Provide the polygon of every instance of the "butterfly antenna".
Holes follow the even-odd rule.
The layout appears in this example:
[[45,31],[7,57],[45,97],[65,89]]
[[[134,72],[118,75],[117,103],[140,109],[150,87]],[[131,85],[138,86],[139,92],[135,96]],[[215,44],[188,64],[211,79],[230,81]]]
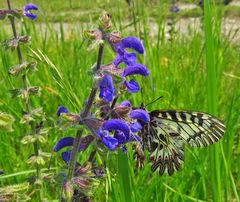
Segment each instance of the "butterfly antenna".
[[154,103],[160,99],[164,97],[162,96],[159,97],[153,101],[149,103],[146,105],[145,106],[146,108],[149,104],[150,105]]

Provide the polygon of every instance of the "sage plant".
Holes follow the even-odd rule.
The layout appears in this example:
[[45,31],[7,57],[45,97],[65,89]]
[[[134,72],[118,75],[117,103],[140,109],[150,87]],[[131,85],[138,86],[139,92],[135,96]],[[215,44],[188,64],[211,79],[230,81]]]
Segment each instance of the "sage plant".
[[33,144],[33,154],[30,154],[30,157],[27,161],[27,163],[36,168],[36,176],[32,179],[35,179],[33,184],[32,191],[37,193],[37,198],[42,201],[41,188],[42,180],[41,167],[45,162],[49,156],[51,155],[47,153],[40,150],[40,143],[46,142],[46,136],[48,132],[48,128],[44,127],[45,116],[42,108],[33,108],[31,101],[31,97],[35,96],[40,94],[40,87],[31,85],[28,80],[28,76],[37,69],[37,64],[33,61],[26,61],[21,51],[21,46],[28,44],[30,40],[30,36],[18,35],[15,24],[15,20],[20,18],[25,17],[32,20],[36,19],[37,15],[31,11],[39,11],[38,7],[32,3],[26,5],[21,9],[12,9],[11,2],[10,0],[7,0],[8,9],[0,10],[0,19],[4,20],[5,19],[9,18],[11,25],[13,33],[13,38],[9,39],[4,42],[6,49],[10,49],[12,52],[17,51],[18,63],[9,69],[9,74],[17,79],[21,78],[22,82],[22,86],[16,89],[11,89],[12,97],[14,98],[19,97],[24,104],[23,113],[21,118],[20,123],[24,125],[24,132],[25,136],[21,140],[22,143],[28,145]]
[[[93,42],[89,49],[93,49],[98,43],[98,56],[96,65],[92,70],[93,85],[84,108],[80,112],[74,113],[70,112],[64,106],[60,106],[57,111],[57,116],[59,117],[58,124],[59,128],[64,130],[70,127],[77,127],[76,137],[63,137],[57,142],[53,148],[53,152],[58,152],[66,147],[71,148],[61,153],[62,159],[66,164],[68,168],[67,172],[62,183],[62,188],[61,201],[91,201],[90,197],[94,186],[98,184],[98,179],[105,176],[104,168],[96,165],[95,156],[97,151],[103,158],[104,163],[107,152],[116,151],[127,152],[127,145],[132,143],[141,147],[141,139],[137,134],[142,128],[141,122],[149,123],[150,119],[148,114],[145,110],[132,107],[130,101],[122,99],[123,95],[128,93],[132,94],[137,93],[140,89],[140,85],[131,77],[137,75],[145,77],[149,75],[148,69],[142,64],[137,62],[137,54],[144,54],[144,48],[140,40],[132,36],[124,38],[121,38],[119,33],[112,31],[112,27],[109,14],[105,13],[99,18],[99,25],[98,29],[85,31],[85,35]],[[103,50],[106,45],[109,45],[115,54],[115,56],[109,64],[102,64]],[[85,151],[91,143],[93,150],[92,150],[87,161],[82,165],[77,162],[77,155]]]

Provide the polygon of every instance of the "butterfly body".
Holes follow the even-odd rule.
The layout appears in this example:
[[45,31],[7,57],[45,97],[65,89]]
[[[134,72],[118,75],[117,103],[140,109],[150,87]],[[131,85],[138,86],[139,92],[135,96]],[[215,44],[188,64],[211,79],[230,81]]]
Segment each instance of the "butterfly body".
[[176,171],[180,169],[182,163],[184,158],[184,151],[183,147],[184,143],[185,143],[193,147],[206,147],[211,144],[218,141],[223,135],[225,131],[225,127],[223,123],[216,118],[206,113],[198,112],[194,112],[182,110],[155,110],[149,113],[150,119],[150,123],[146,124],[142,123],[143,128],[140,134],[141,138],[142,138],[144,147],[149,151],[150,155],[149,159],[151,164],[152,171],[156,171],[162,176],[166,171],[170,176]]

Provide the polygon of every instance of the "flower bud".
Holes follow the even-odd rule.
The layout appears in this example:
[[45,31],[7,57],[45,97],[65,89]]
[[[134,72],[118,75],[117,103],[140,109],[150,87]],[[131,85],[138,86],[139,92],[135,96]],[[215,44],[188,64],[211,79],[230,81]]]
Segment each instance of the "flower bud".
[[112,118],[119,118],[121,119],[126,117],[129,112],[130,112],[131,108],[127,106],[117,105],[114,109],[111,114],[112,116]]
[[73,185],[72,185],[71,181],[69,181],[65,180],[63,186],[63,198],[67,201],[71,201],[72,198],[74,193]]
[[120,33],[118,32],[112,32],[108,34],[107,37],[108,41],[110,44],[115,43],[119,43],[121,40]]
[[110,14],[106,13],[108,12],[102,12],[104,13],[100,16],[99,21],[99,27],[105,31],[107,31],[107,32],[111,30],[112,26],[111,22],[111,18]]

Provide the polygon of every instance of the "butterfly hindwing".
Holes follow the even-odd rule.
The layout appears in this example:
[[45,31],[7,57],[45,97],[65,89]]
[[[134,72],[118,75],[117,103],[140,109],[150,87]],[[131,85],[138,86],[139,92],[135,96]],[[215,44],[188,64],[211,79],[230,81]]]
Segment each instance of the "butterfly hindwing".
[[200,112],[193,112],[178,110],[155,110],[150,113],[151,120],[149,124],[145,126],[143,138],[144,142],[147,143],[149,152],[150,150],[150,161],[152,165],[152,171],[158,171],[161,176],[165,171],[171,176],[175,171],[179,170],[184,157],[183,143],[185,142],[191,146],[196,147],[205,147],[219,140],[223,136],[225,131],[225,127],[223,123],[214,117],[208,114]]
[[183,161],[184,156],[183,145],[183,140],[179,134],[178,134],[174,131],[168,126],[162,123],[159,123],[156,118],[151,120],[150,129],[150,146],[149,150],[151,154],[150,155],[150,161],[152,165],[152,170],[155,171],[157,170],[160,175],[163,175],[165,171],[166,172],[170,175],[172,175],[175,171],[179,170]]

